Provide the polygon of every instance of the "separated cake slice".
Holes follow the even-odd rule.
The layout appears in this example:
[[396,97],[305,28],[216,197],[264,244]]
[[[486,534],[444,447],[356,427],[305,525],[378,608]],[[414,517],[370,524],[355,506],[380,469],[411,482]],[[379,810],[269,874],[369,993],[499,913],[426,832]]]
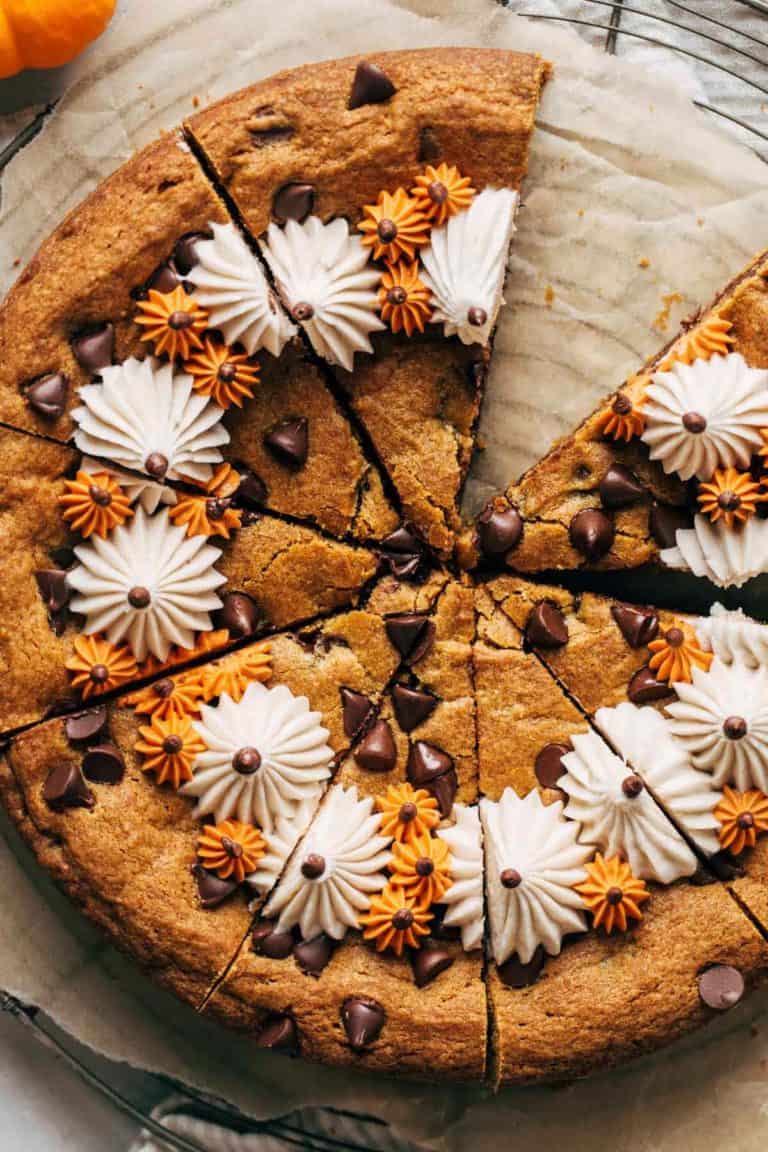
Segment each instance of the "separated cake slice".
[[[281,298],[317,356],[332,365],[338,384],[396,489],[403,514],[434,550],[447,557],[459,524],[457,504],[470,461],[491,342],[502,295],[506,261],[538,98],[548,67],[538,57],[498,51],[456,48],[377,54],[375,59],[353,58],[310,65],[273,77],[227,99],[186,122],[194,147],[260,247]],[[202,305],[217,308],[210,268],[192,273]]]
[[470,565],[483,555],[525,572],[583,567],[628,568],[654,561],[705,577],[721,587],[739,586],[768,569],[768,530],[763,479],[768,413],[768,343],[765,336],[768,307],[768,258],[763,252],[725,288],[711,306],[687,322],[678,336],[634,375],[569,437],[561,441],[504,494],[489,501],[462,547],[463,561]]

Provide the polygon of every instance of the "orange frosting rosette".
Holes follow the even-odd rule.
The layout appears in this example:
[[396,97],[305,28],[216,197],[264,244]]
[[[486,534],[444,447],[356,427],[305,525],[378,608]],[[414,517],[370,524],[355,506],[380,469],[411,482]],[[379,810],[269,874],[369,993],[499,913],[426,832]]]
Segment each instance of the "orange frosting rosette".
[[202,667],[200,671],[204,698],[208,701],[225,693],[235,702],[240,702],[249,684],[255,681],[266,682],[271,678],[271,642],[264,641],[232,654]]
[[431,315],[430,292],[418,277],[418,267],[416,263],[399,262],[389,266],[383,274],[378,296],[382,319],[389,325],[393,333],[404,330],[409,338],[416,331],[422,332]]
[[428,834],[441,821],[437,800],[426,789],[414,789],[410,782],[388,786],[385,794],[376,798],[377,809],[382,815],[380,830],[382,835],[389,836],[399,842],[408,842]]
[[200,704],[204,697],[201,669],[194,669],[171,677],[164,677],[141,689],[124,697],[125,704],[134,708],[137,713],[165,720],[170,716],[195,716],[199,714]]
[[725,785],[722,798],[714,809],[714,816],[720,822],[719,839],[722,847],[735,855],[755,846],[758,835],[768,831],[768,796],[755,788],[741,793]]
[[187,360],[193,351],[202,348],[201,335],[207,327],[208,314],[181,285],[166,294],[153,289],[149,290],[147,298],[139,302],[135,323],[142,329],[141,340],[152,344],[157,357],[167,354],[170,360]]
[[183,783],[193,778],[192,766],[197,756],[205,750],[206,746],[193,727],[189,717],[170,714],[165,720],[155,717],[150,725],[139,728],[141,738],[133,747],[143,756],[142,771],[154,773],[158,784],[170,783],[176,790]]
[[698,359],[708,360],[714,355],[727,355],[734,342],[731,332],[733,325],[723,311],[710,317],[702,323],[694,326],[675,346],[659,367],[659,371],[668,371],[676,361],[689,365]]
[[208,870],[216,872],[222,880],[232,879],[241,884],[247,875],[253,872],[266,851],[266,843],[260,830],[253,825],[234,820],[228,820],[215,825],[206,825],[198,839],[197,857],[200,863]]
[[643,398],[633,401],[626,392],[622,391],[617,394],[609,407],[602,412],[597,420],[600,433],[617,441],[621,440],[628,442],[635,437],[641,435],[645,427],[645,419],[642,409]]
[[194,646],[190,648],[172,647],[166,660],[161,662],[151,655],[139,665],[139,678],[148,678],[159,672],[190,662],[209,653],[223,648],[229,639],[229,631],[224,629],[199,633]]
[[608,935],[615,930],[626,931],[630,921],[642,921],[641,905],[651,898],[644,882],[633,875],[627,862],[619,857],[604,858],[598,851],[593,862],[584,865],[589,877],[573,888],[581,897],[593,917],[593,925],[596,929],[602,927]]
[[124,523],[133,513],[128,497],[109,473],[102,472],[91,474],[79,469],[75,479],[65,481],[65,492],[57,498],[63,510],[63,518],[70,524],[71,528],[85,538],[95,535],[105,537],[114,528]]
[[223,410],[233,406],[242,407],[244,400],[252,398],[260,378],[258,363],[243,351],[236,351],[212,336],[207,335],[200,348],[184,363],[184,370],[192,377],[195,390],[203,395],[210,396]]
[[134,656],[128,645],[113,645],[98,635],[80,635],[73,637],[74,654],[64,665],[72,674],[72,686],[78,690],[84,700],[109,692],[126,682],[138,677],[139,673]]
[[475,194],[469,178],[462,175],[457,167],[442,163],[436,168],[428,164],[424,172],[416,178],[415,185],[411,190],[411,197],[434,227],[442,226],[452,216],[469,207]]
[[677,622],[648,645],[651,656],[648,667],[656,673],[657,679],[669,682],[692,682],[692,668],[697,667],[705,671],[709,669],[714,657],[713,653],[703,650],[699,644],[692,626],[685,622]]
[[377,952],[391,950],[398,957],[402,956],[405,947],[419,948],[422,937],[428,934],[432,916],[428,909],[418,904],[403,889],[387,885],[382,891],[372,897],[369,910],[358,919],[365,939],[374,941]]
[[446,844],[442,839],[425,834],[408,842],[394,842],[390,870],[392,887],[401,888],[421,906],[426,907],[438,902],[453,883],[451,875],[451,858]]
[[232,497],[239,487],[241,476],[229,463],[223,463],[216,470],[210,480],[203,486],[206,496],[179,495],[176,504],[169,509],[169,516],[176,525],[187,525],[187,536],[214,535],[229,539],[232,532],[241,526],[242,511],[233,506]]
[[430,222],[416,201],[409,197],[403,188],[398,188],[393,195],[383,190],[379,195],[376,205],[368,205],[363,208],[363,217],[357,227],[363,233],[362,244],[372,248],[374,259],[384,259],[388,264],[404,259],[412,262],[418,249],[429,243]]
[[700,484],[697,498],[702,512],[709,516],[713,523],[722,520],[728,530],[736,525],[745,522],[749,516],[755,513],[757,503],[764,502],[766,498],[759,484],[754,481],[749,473],[740,472],[733,467],[716,469],[711,480]]

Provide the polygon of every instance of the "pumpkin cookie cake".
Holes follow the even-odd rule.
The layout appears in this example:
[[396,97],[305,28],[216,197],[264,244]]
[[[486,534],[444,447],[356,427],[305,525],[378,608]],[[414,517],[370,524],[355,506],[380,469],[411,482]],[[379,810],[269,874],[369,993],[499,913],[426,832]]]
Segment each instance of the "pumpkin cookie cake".
[[[764,626],[716,606],[707,617],[646,608],[505,573],[467,575],[480,557],[537,572],[578,563],[637,564],[655,555],[647,521],[671,523],[695,473],[700,513],[663,560],[711,576],[710,536],[751,575],[753,549],[731,544],[763,522],[760,459],[763,369],[749,322],[763,288],[757,267],[562,450],[586,487],[567,496],[553,455],[487,509],[460,541],[459,499],[470,461],[539,92],[549,67],[533,55],[439,48],[314,64],[271,78],[206,110],[129,162],[53,233],[0,309],[0,512],[9,568],[0,593],[2,799],[40,861],[115,943],[200,1012],[251,1035],[258,1047],[381,1072],[498,1084],[575,1076],[666,1042],[736,1002],[766,969],[768,785]],[[593,509],[586,467],[603,504]]]

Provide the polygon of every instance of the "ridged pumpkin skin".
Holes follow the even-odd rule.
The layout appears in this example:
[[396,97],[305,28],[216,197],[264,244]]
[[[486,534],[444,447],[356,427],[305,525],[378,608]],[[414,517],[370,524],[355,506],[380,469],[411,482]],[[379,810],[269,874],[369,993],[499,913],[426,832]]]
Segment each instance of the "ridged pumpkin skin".
[[114,12],[116,0],[17,0],[0,0],[0,78],[9,77],[26,68],[48,68],[57,67],[71,60],[104,31]]

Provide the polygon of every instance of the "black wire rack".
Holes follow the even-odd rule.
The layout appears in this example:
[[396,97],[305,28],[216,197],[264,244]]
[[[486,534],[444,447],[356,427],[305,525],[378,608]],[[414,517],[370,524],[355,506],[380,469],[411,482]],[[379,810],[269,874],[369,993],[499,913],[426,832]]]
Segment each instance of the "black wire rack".
[[[768,160],[768,3],[764,0],[734,0],[727,4],[709,4],[718,14],[709,14],[706,3],[688,4],[675,0],[587,0],[578,6],[578,15],[552,11],[553,4],[537,4],[535,0],[499,0],[508,9],[536,21],[571,24],[609,54],[618,55],[627,43],[643,43],[686,59],[694,69],[707,99],[695,98],[694,103],[704,111],[730,123],[760,156]],[[301,1148],[311,1152],[371,1152],[371,1148],[400,1151],[407,1146],[391,1135],[385,1123],[375,1117],[324,1110],[344,1135],[309,1130],[296,1115],[256,1122],[227,1106],[183,1090],[195,1115],[243,1134],[262,1134],[282,1143],[286,1149]],[[73,1046],[69,1045],[41,1012],[0,991],[0,1011],[10,1012],[90,1085],[147,1132],[160,1147],[186,1152],[207,1152],[197,1142],[169,1129],[163,1122],[104,1079]],[[46,106],[0,153],[0,171],[36,135],[55,105]],[[179,1094],[179,1086],[155,1078],[164,1091]],[[742,25],[746,15],[753,16],[749,30]],[[709,99],[710,85],[716,96]]]

